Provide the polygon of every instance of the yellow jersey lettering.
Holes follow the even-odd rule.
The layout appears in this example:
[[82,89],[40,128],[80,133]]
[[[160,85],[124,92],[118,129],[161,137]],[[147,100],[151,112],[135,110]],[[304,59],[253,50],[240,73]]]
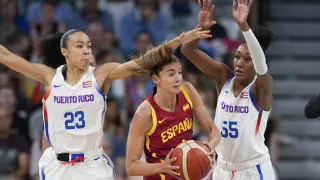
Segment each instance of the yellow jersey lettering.
[[178,129],[178,125],[175,125],[172,127],[174,136],[176,136],[176,132]]
[[166,131],[165,131],[161,133],[162,143],[164,143],[168,141],[167,137],[166,136]]
[[180,122],[179,125],[179,134],[180,134],[182,130],[182,132],[186,131],[182,122]]
[[173,136],[172,128],[170,128],[166,130],[166,133],[168,137],[168,139],[172,139],[174,135]]
[[184,123],[185,129],[190,130],[192,127],[192,119],[190,119],[186,118],[183,122]]
[[183,132],[187,131],[192,129],[192,118],[186,118],[184,121],[169,128],[161,133],[162,143],[166,143],[167,141],[180,134]]

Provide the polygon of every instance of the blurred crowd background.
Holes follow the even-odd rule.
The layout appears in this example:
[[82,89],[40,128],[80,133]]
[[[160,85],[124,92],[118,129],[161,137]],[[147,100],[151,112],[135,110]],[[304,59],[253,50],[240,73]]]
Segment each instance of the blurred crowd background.
[[[16,54],[34,63],[41,62],[37,56],[37,43],[43,38],[53,34],[76,28],[86,32],[92,40],[93,60],[90,65],[97,66],[109,62],[117,62],[122,63],[129,60],[132,55],[138,55],[147,51],[150,46],[159,44],[195,27],[197,23],[199,9],[197,5],[197,0],[0,0],[0,43]],[[41,142],[43,125],[41,101],[45,91],[42,85],[4,67],[0,64],[0,179],[14,179],[9,175],[14,173],[22,180],[38,180],[38,162],[41,156]],[[126,141],[130,122],[135,111],[140,102],[151,90],[153,85],[149,75],[139,75],[113,82],[107,99],[108,107],[106,112],[104,128],[105,132],[103,146],[106,153],[112,158],[115,165],[118,180],[130,179],[126,174],[125,167]],[[212,0],[216,7],[215,18],[218,23],[211,28],[212,38],[200,41],[199,48],[216,60],[230,65],[233,60],[233,54],[235,50],[243,41],[242,35],[237,25],[231,17],[232,0]],[[281,14],[287,0],[274,0],[277,6],[273,6],[271,0],[255,0],[250,14],[249,23],[252,28],[258,25],[269,26],[273,21],[271,28],[283,32],[285,27],[280,28],[284,21]],[[184,64],[184,78],[193,84],[201,95],[208,111],[214,117],[217,96],[214,81],[197,70],[177,49],[176,54]],[[273,163],[277,168],[278,162],[278,142],[292,146],[296,139],[288,135],[279,133],[279,122],[283,107],[281,102],[279,106],[275,105],[265,134],[267,147],[269,147]],[[206,136],[195,120],[194,127],[194,138],[206,142]],[[285,171],[293,173],[292,156],[283,166]],[[273,51],[282,51],[286,44],[275,44]],[[270,57],[274,59],[283,56],[276,53],[271,53]],[[279,69],[278,74],[281,80],[283,70]],[[291,179],[285,173],[282,179]],[[318,89],[314,89],[310,94],[315,94]],[[285,117],[290,117],[291,108]],[[292,8],[292,14],[299,13]],[[292,56],[286,56],[286,63]],[[273,8],[278,12],[273,16]],[[309,9],[305,9],[305,13],[310,14]],[[289,36],[285,41],[291,41]],[[286,131],[291,132],[292,128]],[[269,68],[273,68],[272,63]]]

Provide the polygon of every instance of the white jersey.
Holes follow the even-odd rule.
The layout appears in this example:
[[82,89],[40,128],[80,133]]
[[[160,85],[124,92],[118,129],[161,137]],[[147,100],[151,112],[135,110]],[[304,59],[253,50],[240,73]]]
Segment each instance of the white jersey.
[[101,145],[103,134],[103,124],[106,107],[105,96],[95,80],[93,69],[90,65],[87,71],[76,85],[72,86],[65,82],[62,72],[64,65],[63,65],[56,69],[56,73],[43,100],[43,113],[45,129],[44,128],[45,134],[49,143],[54,149],[56,154],[63,153],[81,153],[98,149]]
[[216,149],[219,158],[224,161],[229,162],[243,162],[258,158],[264,155],[268,155],[268,149],[264,142],[264,134],[266,127],[268,118],[270,111],[265,111],[258,109],[252,93],[252,85],[255,81],[256,77],[246,88],[244,88],[237,98],[235,97],[233,91],[234,77],[231,77],[225,84],[222,89],[218,98],[215,119],[215,123],[221,134],[221,140]]

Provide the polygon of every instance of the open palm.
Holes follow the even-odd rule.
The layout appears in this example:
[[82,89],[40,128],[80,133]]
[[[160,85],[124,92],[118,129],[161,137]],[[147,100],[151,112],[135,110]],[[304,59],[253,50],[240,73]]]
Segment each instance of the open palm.
[[238,4],[237,6],[236,0],[233,1],[232,14],[234,19],[238,24],[242,24],[246,22],[247,20],[248,15],[250,10],[250,8],[253,2],[253,0],[238,0]]
[[212,25],[216,24],[216,21],[213,20],[213,15],[215,6],[213,5],[212,4],[212,0],[202,0],[202,3],[201,0],[198,0],[198,4],[200,9],[198,20],[199,22],[199,26],[203,28],[204,29],[209,29]]

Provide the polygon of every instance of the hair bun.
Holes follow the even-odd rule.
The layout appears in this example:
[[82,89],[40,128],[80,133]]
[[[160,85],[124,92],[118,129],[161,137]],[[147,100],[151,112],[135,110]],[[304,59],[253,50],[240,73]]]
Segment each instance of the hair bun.
[[274,36],[271,30],[265,27],[261,26],[256,26],[258,27],[254,28],[253,32],[259,42],[259,43],[264,51],[267,50],[267,49],[271,43],[274,39],[273,38]]

